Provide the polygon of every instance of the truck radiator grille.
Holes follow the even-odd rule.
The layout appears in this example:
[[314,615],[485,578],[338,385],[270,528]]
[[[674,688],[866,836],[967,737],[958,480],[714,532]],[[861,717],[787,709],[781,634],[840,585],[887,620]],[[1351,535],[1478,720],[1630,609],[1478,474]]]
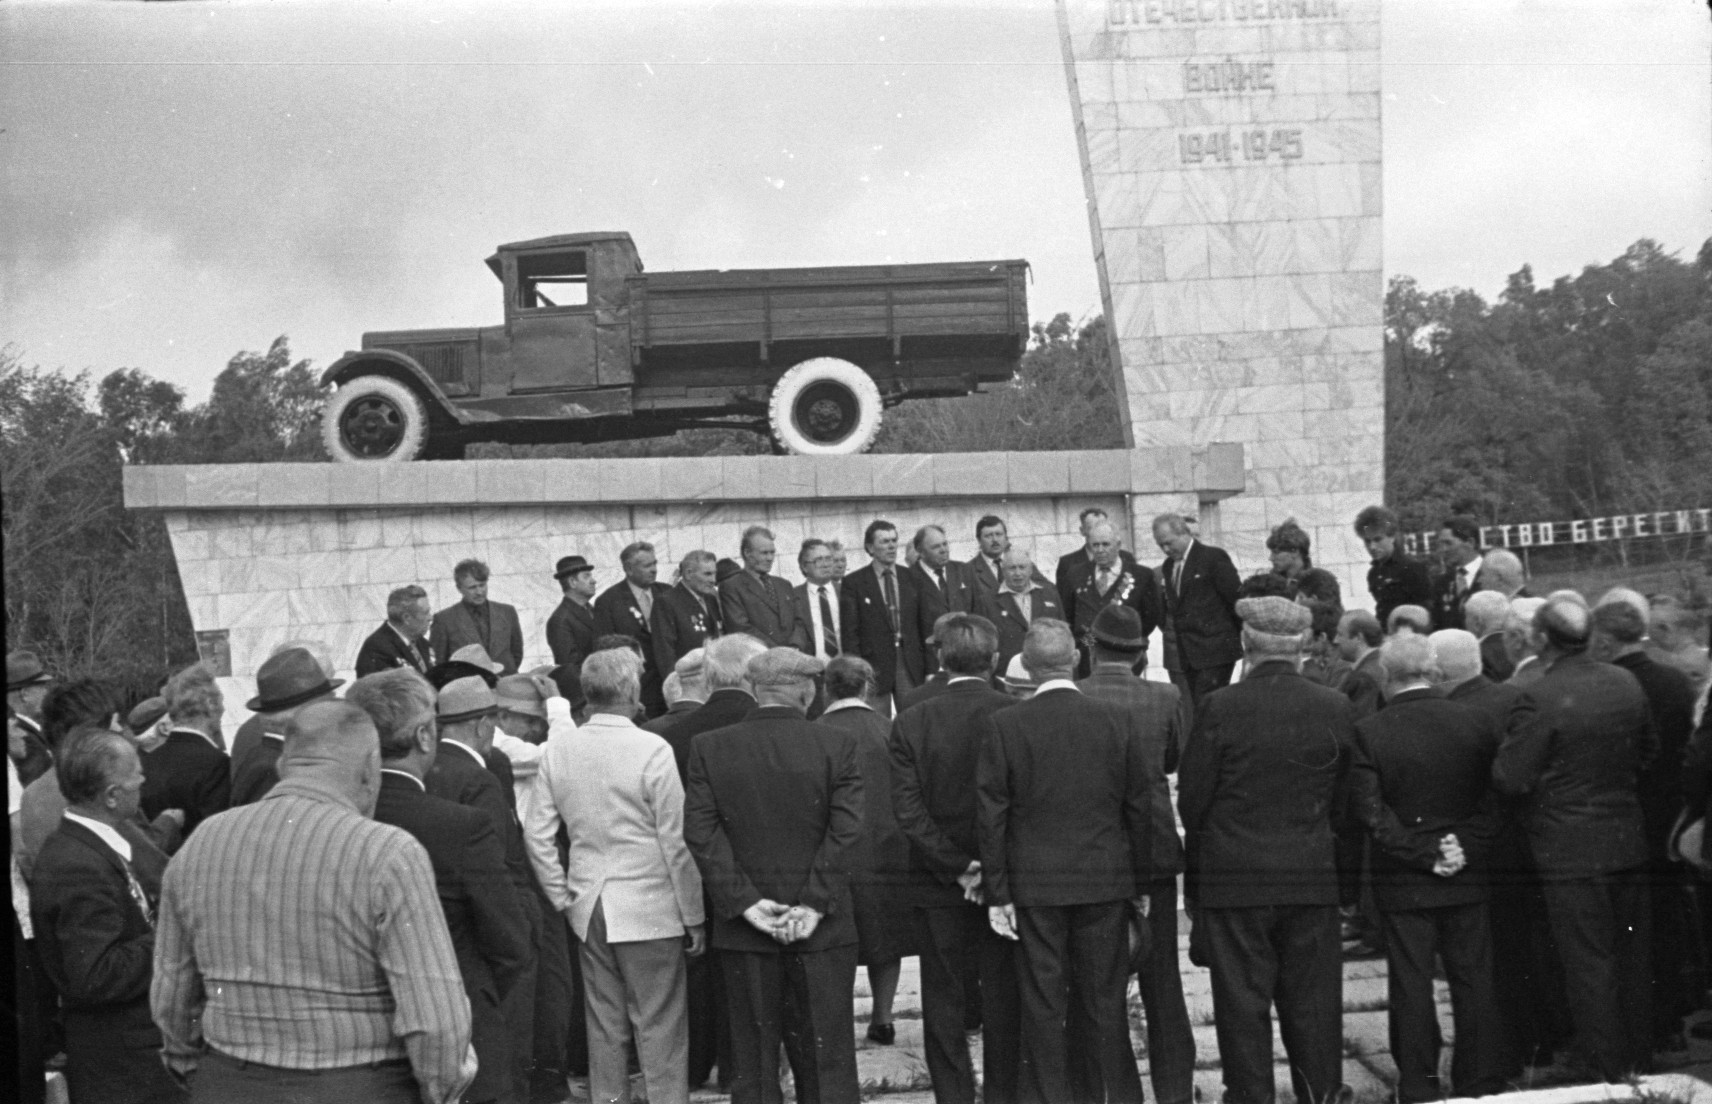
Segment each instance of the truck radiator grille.
[[439,346],[417,346],[409,350],[434,381],[442,385],[456,385],[464,383],[464,369],[465,347],[458,345],[443,345]]

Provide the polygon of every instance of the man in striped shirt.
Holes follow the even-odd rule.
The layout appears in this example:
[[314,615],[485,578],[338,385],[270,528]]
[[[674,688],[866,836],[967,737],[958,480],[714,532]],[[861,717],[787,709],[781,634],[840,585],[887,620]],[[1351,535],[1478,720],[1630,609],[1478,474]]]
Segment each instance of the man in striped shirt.
[[205,1101],[454,1104],[475,1075],[469,1009],[426,852],[407,832],[371,821],[380,779],[378,735],[363,710],[335,700],[306,707],[288,726],[279,763],[280,781],[262,801],[213,816],[171,863],[164,878],[159,912],[151,1002],[168,1069],[189,1084],[193,1102]]

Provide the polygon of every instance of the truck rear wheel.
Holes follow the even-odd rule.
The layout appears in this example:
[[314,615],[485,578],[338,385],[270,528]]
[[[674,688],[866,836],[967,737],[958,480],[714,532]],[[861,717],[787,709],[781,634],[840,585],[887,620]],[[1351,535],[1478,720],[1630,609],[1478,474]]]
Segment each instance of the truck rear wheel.
[[408,386],[387,376],[359,376],[340,387],[328,401],[322,419],[323,445],[334,462],[401,462],[417,459],[427,442],[428,418],[422,399]]
[[879,390],[870,376],[857,365],[837,358],[819,357],[799,363],[784,373],[772,392],[769,403],[769,420],[774,439],[789,452],[801,455],[844,455],[865,452],[872,444],[880,428],[883,406]]

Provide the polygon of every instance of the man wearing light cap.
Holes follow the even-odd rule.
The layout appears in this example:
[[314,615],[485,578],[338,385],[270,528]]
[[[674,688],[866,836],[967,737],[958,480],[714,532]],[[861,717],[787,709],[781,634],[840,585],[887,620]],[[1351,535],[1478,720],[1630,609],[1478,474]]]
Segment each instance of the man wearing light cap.
[[1312,612],[1286,598],[1270,596],[1237,601],[1248,673],[1242,681],[1208,693],[1197,706],[1194,732],[1185,745],[1179,775],[1179,808],[1186,835],[1188,908],[1211,973],[1217,1035],[1227,1101],[1243,1104],[1274,1099],[1271,1009],[1276,1004],[1297,1101],[1324,1101],[1342,1092],[1340,899],[1331,811],[1346,807],[1349,771],[1355,752],[1354,706],[1346,696],[1302,677],[1298,668]]
[[797,1058],[797,1098],[844,1104],[859,1100],[851,1000],[856,966],[856,936],[849,885],[849,853],[861,835],[863,798],[855,735],[805,719],[823,663],[793,648],[771,648],[750,661],[747,674],[760,706],[739,724],[701,734],[692,744],[685,812],[685,838],[698,863],[714,909],[711,943],[720,951],[728,998],[735,1067],[731,1087],[733,1104],[754,1104],[777,1095],[779,1043],[786,1038]]
[[[499,706],[494,692],[481,677],[473,675],[450,681],[438,691],[435,716],[441,736],[438,754],[424,781],[429,794],[486,812],[504,846],[511,885],[531,926],[529,942],[532,950],[540,942],[540,915],[534,897],[533,881],[514,805],[490,759],[496,755],[493,746]],[[501,1007],[513,1044],[512,1084],[518,1097],[527,1097],[530,1070],[533,1063],[534,1010],[537,961],[532,955],[518,982],[508,992]]]

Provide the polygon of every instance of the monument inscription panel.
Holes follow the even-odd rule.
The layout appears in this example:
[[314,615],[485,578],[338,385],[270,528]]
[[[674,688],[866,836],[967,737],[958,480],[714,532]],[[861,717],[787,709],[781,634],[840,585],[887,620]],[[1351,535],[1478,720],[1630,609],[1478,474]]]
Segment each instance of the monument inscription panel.
[[1361,598],[1365,556],[1347,526],[1356,511],[1383,494],[1383,422],[1379,10],[1371,0],[1059,0],[1061,27],[1083,161],[1095,255],[1136,448],[1243,443],[1248,464],[1245,494],[1210,507],[1215,530],[1241,561],[1261,558],[1267,528],[1293,515],[1315,535],[1315,558],[1343,575],[1347,598]]

